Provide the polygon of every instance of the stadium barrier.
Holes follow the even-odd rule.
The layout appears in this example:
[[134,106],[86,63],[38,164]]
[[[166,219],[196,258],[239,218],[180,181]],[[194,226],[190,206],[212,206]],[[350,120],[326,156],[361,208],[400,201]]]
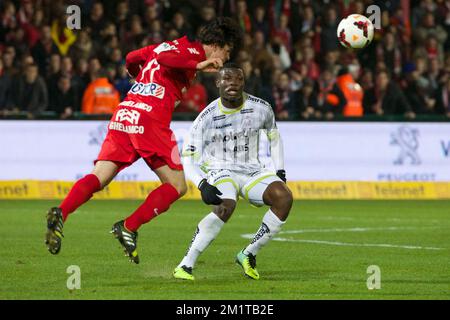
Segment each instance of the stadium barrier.
[[[279,128],[285,147],[285,166],[290,187],[295,199],[450,199],[450,123],[432,123],[428,122],[412,123],[395,122],[383,123],[352,122],[348,123],[305,122],[280,122]],[[96,158],[107,130],[107,121],[31,121],[9,120],[0,122],[0,162],[2,166],[0,173],[0,199],[61,199],[69,190],[73,182],[92,170],[92,161]],[[156,176],[149,170],[144,161],[140,160],[135,164],[121,172],[113,183],[94,197],[98,199],[144,199],[159,183]],[[192,123],[176,121],[171,124],[180,149]],[[262,135],[260,142],[259,159],[270,169],[271,161],[267,139]],[[197,188],[189,183],[189,192],[183,199],[201,199]]]
[[[450,182],[364,182],[360,181],[346,182],[308,182],[292,181],[288,183],[295,200],[307,200],[311,199],[326,200],[348,200],[352,199],[361,200],[427,200],[450,199]],[[64,198],[69,191],[74,182],[61,181],[10,180],[12,181],[0,181],[0,200],[22,200],[41,199],[56,200]],[[145,199],[152,190],[159,186],[160,182],[132,182],[114,181],[103,190],[94,195],[94,199],[105,200],[117,200],[121,199],[140,200]],[[189,181],[187,194],[181,199],[188,200],[201,200],[200,194],[196,187]]]

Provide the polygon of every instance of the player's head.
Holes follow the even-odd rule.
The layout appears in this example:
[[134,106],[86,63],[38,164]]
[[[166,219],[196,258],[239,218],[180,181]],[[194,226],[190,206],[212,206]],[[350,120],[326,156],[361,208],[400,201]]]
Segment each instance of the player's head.
[[232,103],[241,101],[243,95],[244,83],[244,72],[238,64],[232,63],[226,63],[219,71],[217,80],[216,85],[219,89],[220,97]]
[[202,28],[197,39],[204,45],[207,58],[220,58],[224,62],[230,59],[230,57],[234,49],[238,47],[242,41],[242,33],[240,28],[235,21],[227,17],[220,17],[213,20],[204,26]]

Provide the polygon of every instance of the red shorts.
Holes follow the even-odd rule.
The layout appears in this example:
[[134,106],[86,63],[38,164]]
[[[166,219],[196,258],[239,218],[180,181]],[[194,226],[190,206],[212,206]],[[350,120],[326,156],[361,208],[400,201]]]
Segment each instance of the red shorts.
[[101,150],[95,162],[102,160],[116,162],[119,166],[119,171],[130,165],[142,157],[152,170],[167,165],[172,169],[177,170],[183,170],[175,136],[170,128],[159,124],[158,122],[144,115],[145,111],[136,110],[132,108],[118,108],[113,115],[108,125],[108,132],[102,146]]

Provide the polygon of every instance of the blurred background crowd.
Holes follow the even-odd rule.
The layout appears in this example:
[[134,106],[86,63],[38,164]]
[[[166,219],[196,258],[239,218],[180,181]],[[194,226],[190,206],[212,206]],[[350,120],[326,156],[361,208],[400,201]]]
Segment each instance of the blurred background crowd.
[[[244,31],[243,45],[237,51],[234,58],[243,68],[246,79],[246,91],[270,102],[278,120],[324,119],[329,120],[350,117],[399,115],[409,120],[421,115],[440,115],[449,119],[450,113],[450,0],[331,1],[323,0],[219,0],[215,1],[137,0],[0,0],[0,117],[12,117],[21,114],[33,119],[43,114],[52,114],[61,119],[72,118],[77,114],[110,114],[132,85],[125,66],[125,57],[128,52],[147,45],[177,38],[187,34],[195,35],[201,26],[217,16],[233,16]],[[337,26],[341,18],[353,13],[368,15],[365,8],[373,4],[381,7],[381,29],[376,31],[373,43],[362,51],[347,50],[338,43],[336,35]],[[200,74],[185,96],[176,113],[195,115],[218,96],[214,74]],[[76,3],[81,9],[81,30],[69,30],[66,24],[66,7]]]

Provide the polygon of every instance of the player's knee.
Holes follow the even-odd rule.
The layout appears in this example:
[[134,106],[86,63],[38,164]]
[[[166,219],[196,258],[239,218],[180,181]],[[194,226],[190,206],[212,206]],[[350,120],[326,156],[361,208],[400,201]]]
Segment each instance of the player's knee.
[[293,197],[291,192],[287,187],[285,188],[281,188],[277,189],[275,199],[276,205],[284,207],[289,209],[292,207],[293,201]]
[[176,189],[179,194],[179,196],[180,198],[186,194],[188,189],[186,182],[183,180],[178,182],[174,184],[173,185],[175,189]]
[[222,221],[227,222],[230,218],[235,209],[236,205],[236,201],[235,201],[231,199],[223,199],[223,201],[220,205],[216,206],[215,206],[213,211]]
[[268,204],[272,206],[272,207],[276,212],[278,216],[279,214],[280,219],[285,220],[288,215],[293,203],[293,198],[292,193],[289,189],[285,184],[280,182],[281,183],[275,183],[271,185],[266,196]]
[[289,213],[292,207],[293,203],[293,197],[292,192],[288,189],[286,188],[280,195],[280,201],[282,206],[283,206],[286,213],[286,218]]
[[95,192],[97,192],[102,190],[109,184],[110,180],[101,175],[94,173],[92,173],[98,180],[100,188]]

